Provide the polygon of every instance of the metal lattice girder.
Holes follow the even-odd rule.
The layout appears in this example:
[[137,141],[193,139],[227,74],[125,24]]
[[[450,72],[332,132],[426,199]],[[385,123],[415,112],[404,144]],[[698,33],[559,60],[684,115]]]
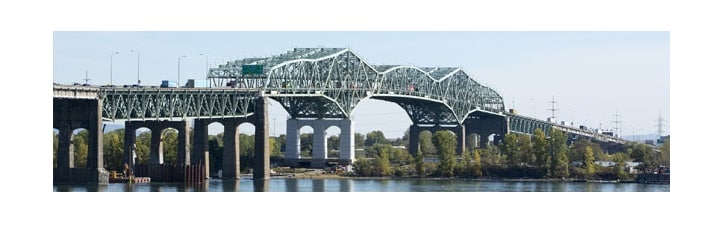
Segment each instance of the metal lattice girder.
[[[304,113],[289,111],[291,106],[286,108],[292,116],[316,117],[320,115],[333,115],[345,118],[349,117],[354,107],[364,98],[385,95],[397,95],[405,97],[423,98],[435,102],[442,102],[450,112],[457,123],[461,124],[469,113],[477,111],[499,114],[505,112],[504,102],[501,96],[493,90],[474,81],[461,68],[449,67],[418,67],[389,65],[373,66],[368,64],[349,49],[343,48],[296,48],[283,54],[265,58],[250,58],[234,61],[210,70],[209,78],[225,81],[234,79],[236,87],[263,88],[267,93],[286,94],[299,94],[299,98],[304,98],[309,94],[322,94],[338,104],[340,113],[329,107],[313,107],[318,110],[325,110],[331,112],[314,112],[308,111]],[[258,75],[243,71],[246,65],[248,69],[255,65],[263,67]],[[428,121],[425,116],[409,114],[412,120],[424,119],[418,122]],[[282,100],[290,103],[294,100]],[[445,119],[439,122],[449,122]]]
[[514,114],[509,114],[510,128],[511,132],[526,134],[532,135],[537,128],[543,130],[547,136],[552,125],[546,122],[532,118],[527,117]]
[[203,89],[171,88],[101,88],[97,96],[103,101],[102,112],[103,118],[110,120],[122,119],[126,120],[145,119],[166,119],[183,118],[209,118],[242,117],[253,114],[254,100],[260,93],[251,90],[239,89]]

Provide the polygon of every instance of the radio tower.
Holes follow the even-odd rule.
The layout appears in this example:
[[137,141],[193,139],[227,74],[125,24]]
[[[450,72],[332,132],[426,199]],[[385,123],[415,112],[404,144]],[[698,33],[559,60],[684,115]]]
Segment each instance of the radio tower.
[[662,117],[661,112],[660,110],[657,122],[657,130],[658,138],[662,136],[663,136],[663,129],[665,120]]
[[552,96],[552,102],[551,100],[552,107],[553,108],[549,109],[552,113],[551,120],[552,123],[556,123],[555,116],[555,111],[559,110],[555,108],[555,105],[556,101],[554,100],[554,96]]
[[615,111],[615,117],[614,121],[613,121],[615,125],[614,128],[614,132],[617,136],[621,136],[620,131],[620,124],[621,122],[619,116],[618,111]]

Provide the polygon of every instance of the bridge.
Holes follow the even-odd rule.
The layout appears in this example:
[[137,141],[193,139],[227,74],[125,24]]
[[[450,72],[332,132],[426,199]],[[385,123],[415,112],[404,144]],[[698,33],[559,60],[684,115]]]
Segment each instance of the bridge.
[[[572,140],[583,138],[616,145],[624,144],[624,140],[610,136],[540,120],[506,111],[503,98],[494,90],[473,80],[463,69],[455,67],[419,67],[399,65],[371,65],[348,48],[296,48],[282,54],[265,58],[247,58],[228,62],[208,71],[207,78],[214,83],[214,87],[192,88],[89,86],[54,85],[54,128],[59,129],[58,172],[54,172],[54,177],[63,180],[74,170],[70,144],[70,133],[77,128],[86,128],[90,131],[88,167],[81,170],[92,180],[103,179],[101,121],[125,121],[124,162],[134,164],[131,155],[136,129],[144,127],[151,129],[152,137],[150,163],[163,164],[163,155],[159,146],[161,130],[172,126],[179,131],[177,163],[188,165],[192,163],[206,165],[208,176],[208,125],[216,121],[224,125],[224,156],[222,168],[224,178],[239,179],[238,125],[247,122],[255,126],[255,159],[254,178],[269,179],[269,163],[267,103],[270,98],[280,103],[292,118],[287,120],[285,161],[292,164],[307,160],[317,167],[324,165],[327,160],[325,130],[333,125],[340,128],[341,153],[337,161],[344,165],[354,163],[354,122],[350,117],[356,106],[365,99],[376,99],[395,103],[405,110],[411,121],[409,151],[413,154],[417,153],[420,132],[446,130],[454,132],[458,140],[457,153],[463,152],[466,135],[478,134],[482,137],[494,136],[494,141],[500,141],[505,133],[532,134],[537,127],[547,132],[552,127],[566,132]],[[300,157],[300,129],[305,126],[313,127],[313,147],[311,160]],[[193,120],[195,146],[189,147],[189,120]]]

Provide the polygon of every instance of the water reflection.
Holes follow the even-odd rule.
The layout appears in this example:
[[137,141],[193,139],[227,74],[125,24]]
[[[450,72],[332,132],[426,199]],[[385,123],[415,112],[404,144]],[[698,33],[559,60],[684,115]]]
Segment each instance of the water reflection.
[[270,180],[266,179],[254,179],[253,182],[254,192],[269,192],[269,190]]
[[222,180],[222,188],[224,192],[234,192],[238,191],[240,181],[235,179],[228,180],[224,179],[226,180]]
[[230,192],[355,192],[446,192],[450,191],[463,192],[669,192],[669,185],[640,184],[636,183],[577,183],[557,181],[491,181],[469,180],[403,179],[306,179],[284,178],[275,178],[268,180],[255,180],[249,179],[235,180],[225,180],[213,179],[198,183],[160,183],[156,182],[135,184],[121,183],[114,183],[106,185],[53,185],[53,192],[188,192],[192,191],[197,192],[219,191]]
[[285,179],[284,181],[285,187],[285,191],[288,192],[298,192],[298,183],[297,179]]
[[312,191],[315,192],[324,192],[325,190],[325,186],[324,179],[312,179]]

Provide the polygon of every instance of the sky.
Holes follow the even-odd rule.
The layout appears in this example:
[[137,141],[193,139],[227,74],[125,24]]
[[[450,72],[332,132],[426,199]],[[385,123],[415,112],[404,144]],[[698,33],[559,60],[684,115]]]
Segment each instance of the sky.
[[[398,31],[360,32],[331,31],[325,32],[300,31],[296,32],[225,32],[203,31],[194,32],[162,31],[157,32],[53,31],[53,82],[62,84],[85,83],[86,73],[90,83],[96,85],[109,84],[113,71],[113,84],[134,84],[138,75],[143,85],[159,85],[162,80],[172,80],[203,79],[207,67],[215,67],[228,61],[250,57],[265,57],[283,53],[296,47],[349,48],[371,64],[392,64],[418,66],[460,67],[476,81],[495,90],[503,96],[507,109],[513,108],[520,114],[544,120],[552,115],[552,98],[557,120],[589,127],[610,130],[615,129],[615,121],[619,120],[619,134],[624,136],[656,133],[658,115],[665,119],[664,136],[669,133],[670,81],[669,67],[670,35],[668,31],[598,32],[577,31],[569,32],[516,32],[476,31],[402,32]],[[356,132],[363,133],[381,129],[388,138],[400,137],[412,122],[400,107],[392,103],[369,99],[361,102],[353,112]],[[273,101],[270,111],[271,134],[277,136],[285,130],[285,121],[288,115],[278,103]],[[210,127],[210,133],[222,132],[222,125],[215,124]],[[241,126],[241,132],[253,133],[253,126]],[[329,128],[328,135],[339,134],[339,128]],[[311,128],[303,128],[302,133],[311,132]]]

